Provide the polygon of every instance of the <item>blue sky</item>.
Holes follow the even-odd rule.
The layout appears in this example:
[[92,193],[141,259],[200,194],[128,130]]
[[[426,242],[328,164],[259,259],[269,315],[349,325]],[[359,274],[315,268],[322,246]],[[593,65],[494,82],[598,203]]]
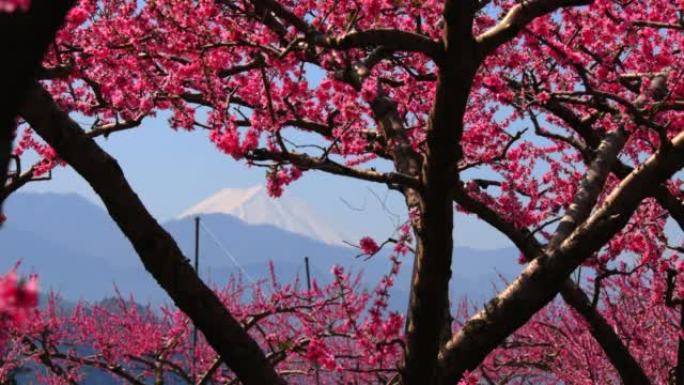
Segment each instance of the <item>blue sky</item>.
[[[130,183],[153,215],[161,222],[172,219],[191,206],[225,187],[249,187],[265,183],[265,168],[250,167],[218,151],[209,139],[207,131],[199,129],[190,132],[172,130],[164,116],[148,119],[138,128],[114,134],[107,139],[99,138],[98,142],[119,161]],[[362,236],[369,235],[381,240],[391,235],[398,221],[406,220],[406,212],[403,200],[399,193],[388,190],[384,185],[311,171],[286,189],[284,193],[305,201],[324,219],[340,230],[345,240],[355,243]],[[513,246],[505,237],[475,217],[457,214],[454,233],[455,245],[480,249],[494,249]],[[61,167],[53,171],[52,181],[31,183],[20,191],[76,193],[101,206],[99,199],[89,186],[69,167]],[[682,234],[670,219],[665,231],[675,243],[681,241]]]
[[[189,207],[225,187],[248,187],[265,183],[265,169],[256,167],[251,168],[218,151],[208,139],[208,132],[200,129],[190,132],[172,130],[165,118],[161,116],[147,120],[139,127],[129,131],[113,134],[107,139],[98,139],[99,143],[118,160],[132,186],[155,217],[161,221],[172,219]],[[318,172],[308,172],[298,181],[287,188],[285,193],[304,200],[325,219],[337,226],[350,241],[354,241],[364,234],[382,238],[391,235],[397,214],[405,219],[405,209],[402,198],[398,193],[389,191],[384,185],[360,181]],[[509,242],[482,222],[458,215],[455,234],[457,245],[489,249],[509,246]],[[75,192],[101,205],[99,199],[87,184],[71,168],[63,167],[53,171],[53,180],[45,182],[36,182],[24,187],[21,191],[48,192]]]

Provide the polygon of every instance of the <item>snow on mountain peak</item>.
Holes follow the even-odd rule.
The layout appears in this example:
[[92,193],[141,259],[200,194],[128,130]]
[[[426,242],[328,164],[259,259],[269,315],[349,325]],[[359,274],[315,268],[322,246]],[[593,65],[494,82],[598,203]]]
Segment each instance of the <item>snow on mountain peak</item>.
[[287,231],[299,234],[331,244],[341,245],[343,238],[335,228],[318,217],[314,211],[304,202],[289,196],[274,199],[268,196],[264,187],[258,185],[248,188],[225,188],[196,204],[181,214],[179,218],[194,216],[201,214],[227,214],[238,218],[249,224],[263,224],[272,225]]

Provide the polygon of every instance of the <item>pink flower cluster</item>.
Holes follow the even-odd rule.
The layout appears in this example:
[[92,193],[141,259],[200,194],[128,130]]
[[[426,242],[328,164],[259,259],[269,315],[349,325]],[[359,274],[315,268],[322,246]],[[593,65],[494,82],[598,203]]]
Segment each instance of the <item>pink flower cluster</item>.
[[47,173],[59,165],[63,165],[64,163],[58,156],[55,150],[47,144],[43,143],[35,138],[31,129],[26,128],[18,142],[15,146],[14,151],[15,156],[22,156],[27,151],[33,151],[42,159],[32,166],[33,177],[34,176],[38,177]]
[[[389,367],[400,359],[403,317],[397,314],[369,314],[371,295],[360,286],[360,276],[350,274],[338,267],[333,270],[333,282],[323,286],[313,279],[311,291],[303,288],[300,280],[280,284],[273,270],[271,281],[248,285],[238,279],[233,279],[226,285],[215,289],[218,296],[268,354],[279,358],[278,369],[297,373],[295,383],[312,384],[319,378],[322,384],[338,381],[367,383],[373,379],[373,367]],[[59,374],[47,370],[40,372],[39,383],[63,385],[84,379],[84,374],[96,367],[116,377],[123,370],[135,377],[157,376],[157,370],[192,378],[208,372],[218,357],[201,335],[193,354],[193,326],[184,313],[173,307],[152,308],[139,305],[132,298],[126,299],[119,296],[97,304],[80,304],[68,312],[61,309],[54,296],[45,309],[38,310],[26,320],[18,333],[9,334],[0,368],[0,381],[11,369],[29,365],[41,367],[47,362],[44,358],[49,357],[52,364],[62,365],[66,372]],[[35,305],[35,280],[20,286],[15,277],[9,274],[1,286],[7,289],[8,304]],[[229,383],[236,378],[231,370],[222,365],[210,371],[212,380],[217,383]],[[89,352],[83,355],[71,346],[81,346]],[[139,365],[144,361],[153,365]]]
[[284,187],[288,185],[302,176],[302,172],[299,168],[292,166],[288,167],[282,167],[270,172],[267,177],[267,191],[270,196],[276,198],[281,196],[284,190]]
[[11,13],[17,11],[17,10],[25,12],[29,9],[31,4],[31,0],[0,0],[0,13]]
[[37,276],[32,276],[26,281],[19,279],[17,272],[13,270],[5,275],[0,277],[0,330],[2,330],[0,338],[7,338],[4,334],[8,328],[22,323],[28,319],[31,312],[34,311],[38,303],[38,291]]
[[366,255],[373,255],[377,253],[380,249],[380,246],[377,244],[375,240],[370,237],[367,236],[360,239],[359,244],[362,253]]

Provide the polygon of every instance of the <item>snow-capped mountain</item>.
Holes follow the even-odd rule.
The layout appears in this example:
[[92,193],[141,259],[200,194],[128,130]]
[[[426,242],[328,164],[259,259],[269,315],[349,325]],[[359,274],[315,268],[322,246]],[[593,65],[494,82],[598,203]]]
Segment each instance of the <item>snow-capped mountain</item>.
[[[44,291],[56,290],[67,299],[96,301],[113,295],[115,286],[124,296],[133,295],[140,302],[162,303],[170,300],[145,269],[130,243],[103,209],[79,195],[47,193],[18,193],[9,197],[4,208],[8,218],[0,233],[0,273],[5,273],[21,260],[20,272],[24,275],[34,272],[39,274],[40,284]],[[218,213],[203,215],[202,222],[205,227],[200,236],[200,267],[202,279],[221,286],[231,275],[248,274],[255,279],[270,279],[269,261],[273,262],[280,282],[292,282],[296,276],[303,278],[305,256],[310,258],[312,277],[322,284],[331,280],[330,268],[334,264],[344,266],[347,271],[363,272],[363,286],[372,289],[389,270],[390,264],[384,253],[368,260],[355,257],[357,249],[325,243],[316,234],[324,227],[324,222],[311,221],[314,216],[292,198],[273,201],[257,188],[228,191],[223,195],[233,199],[216,199],[231,211],[229,215]],[[456,247],[453,261],[452,300],[456,301],[467,294],[470,301],[486,300],[493,294],[493,283],[501,283],[503,278],[509,281],[520,272],[521,266],[517,262],[517,249],[482,250]],[[194,226],[191,209],[185,218],[166,222],[162,225],[170,233],[186,256],[192,258],[195,249]],[[252,216],[259,212],[271,214],[270,219],[291,215],[300,218],[299,227],[313,229],[303,236],[283,228],[292,225],[287,221],[274,224],[249,224],[239,218],[241,205],[244,212]],[[405,311],[412,266],[411,257],[407,255],[403,260],[402,269],[395,288],[398,294],[391,296],[393,310]],[[197,208],[197,213],[217,207],[208,204]],[[334,230],[329,230],[329,239],[339,239]],[[228,249],[236,263],[226,254]]]
[[246,189],[234,188],[227,188],[220,191],[193,206],[181,214],[178,218],[183,218],[200,214],[226,214],[236,217],[249,224],[257,225],[272,225],[284,230],[299,234],[333,245],[341,245],[343,240],[341,233],[315,213],[306,203],[296,198],[289,196],[274,199],[268,196],[263,186],[254,186]]

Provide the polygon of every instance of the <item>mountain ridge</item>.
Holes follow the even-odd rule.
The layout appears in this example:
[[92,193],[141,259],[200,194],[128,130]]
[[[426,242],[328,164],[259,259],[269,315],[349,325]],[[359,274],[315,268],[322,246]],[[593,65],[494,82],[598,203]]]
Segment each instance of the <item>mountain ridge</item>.
[[[80,196],[51,193],[33,194],[19,193],[10,197],[6,205],[8,220],[0,233],[0,271],[7,271],[18,259],[22,259],[21,272],[38,272],[42,288],[53,288],[59,291],[65,299],[95,301],[113,293],[115,286],[125,295],[133,294],[138,301],[157,303],[168,302],[168,298],[146,271],[129,243],[103,209]],[[213,285],[221,285],[230,275],[239,274],[243,269],[256,279],[268,279],[268,262],[273,261],[281,281],[285,282],[304,275],[304,257],[310,257],[314,277],[321,283],[329,282],[331,265],[338,264],[356,272],[363,270],[364,284],[367,288],[373,288],[380,278],[389,271],[390,264],[385,251],[366,261],[362,258],[354,258],[358,251],[348,246],[332,245],[267,224],[251,225],[234,216],[223,214],[202,214],[202,225],[216,236],[216,242],[203,230],[200,235],[200,274]],[[465,294],[475,301],[489,297],[494,291],[493,284],[501,285],[500,273],[506,279],[510,279],[522,269],[516,262],[518,253],[513,249],[484,250],[455,248],[451,290],[454,300]],[[187,217],[163,223],[188,258],[192,259],[194,250],[194,218]],[[392,307],[396,310],[404,311],[410,277],[412,261],[410,257],[403,257],[402,269],[395,288]],[[222,248],[234,255],[240,267],[235,266]]]
[[304,202],[294,197],[286,196],[275,199],[268,196],[265,187],[258,185],[247,188],[224,188],[190,207],[180,214],[176,219],[180,219],[205,214],[224,214],[236,217],[249,224],[255,225],[262,224],[268,224],[330,244],[337,245],[343,244],[343,233],[333,225],[322,219]]

